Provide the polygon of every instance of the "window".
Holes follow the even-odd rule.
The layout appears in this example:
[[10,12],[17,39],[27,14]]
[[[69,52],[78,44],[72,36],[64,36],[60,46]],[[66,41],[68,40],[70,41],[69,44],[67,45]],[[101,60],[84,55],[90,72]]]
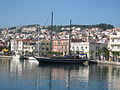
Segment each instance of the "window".
[[99,51],[99,46],[98,49]]
[[74,50],[74,47],[71,48]]
[[81,46],[81,49],[83,49],[83,46]]
[[97,51],[97,46],[96,49]]
[[50,49],[46,48],[47,51]]
[[65,47],[66,52],[67,51],[67,47]]
[[114,47],[115,46],[112,46],[112,50]]
[[96,50],[99,50],[99,47],[96,47]]
[[45,45],[45,43],[42,43],[42,45]]
[[120,46],[117,46],[118,49],[120,49]]
[[95,54],[96,58],[98,55],[97,51]]
[[112,39],[112,42],[114,42],[114,39]]
[[63,46],[62,49],[63,51]]

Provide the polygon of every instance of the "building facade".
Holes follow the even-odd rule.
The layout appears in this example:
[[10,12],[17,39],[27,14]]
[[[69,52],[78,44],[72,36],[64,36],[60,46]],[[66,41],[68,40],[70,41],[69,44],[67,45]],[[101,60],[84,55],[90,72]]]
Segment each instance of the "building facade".
[[42,56],[48,56],[48,55],[50,51],[50,40],[47,40],[43,39],[38,41],[37,41],[36,45],[36,49],[35,50],[37,53],[37,55]]
[[110,35],[110,40],[109,47],[111,51],[120,51],[120,32],[117,33],[113,35]]
[[73,42],[75,41],[71,42],[71,49],[72,55],[75,55],[73,56],[77,55],[77,56],[91,59],[92,56],[92,59],[98,60],[99,59],[99,55],[98,50],[104,46],[104,47],[107,46],[99,43],[83,42]]
[[13,53],[26,54],[31,54],[35,51],[35,47],[36,41],[31,39],[14,39],[16,40],[11,40],[11,51],[15,52]]
[[[108,46],[111,52],[110,53],[110,56],[113,57],[113,62],[115,60],[114,56],[116,55],[113,55],[112,51],[113,52],[114,52],[116,53],[113,54],[119,53],[120,53],[120,38],[120,32],[116,32],[118,33],[114,33],[113,35],[110,35],[110,41]],[[117,54],[118,57],[117,58],[116,60],[118,61],[119,60],[120,62],[120,54],[119,55]]]
[[68,55],[69,51],[69,40],[67,39],[55,39],[54,41],[53,39],[52,47],[53,45],[52,50],[54,52],[59,52],[63,54],[61,55]]

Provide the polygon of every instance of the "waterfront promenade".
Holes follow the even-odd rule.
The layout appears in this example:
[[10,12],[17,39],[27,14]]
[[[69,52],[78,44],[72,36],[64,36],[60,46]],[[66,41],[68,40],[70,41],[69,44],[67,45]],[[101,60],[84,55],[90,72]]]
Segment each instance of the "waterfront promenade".
[[107,61],[94,60],[90,60],[93,62],[97,64],[101,64],[112,65],[119,65],[120,67],[120,62]]
[[10,56],[0,55],[0,58],[12,58],[12,56]]
[[[107,61],[94,60],[91,60],[92,63],[97,64],[112,65],[115,65],[120,66],[120,62]],[[12,56],[8,56],[0,55],[0,58],[11,58],[12,60]],[[90,62],[90,64],[91,64],[91,63]]]

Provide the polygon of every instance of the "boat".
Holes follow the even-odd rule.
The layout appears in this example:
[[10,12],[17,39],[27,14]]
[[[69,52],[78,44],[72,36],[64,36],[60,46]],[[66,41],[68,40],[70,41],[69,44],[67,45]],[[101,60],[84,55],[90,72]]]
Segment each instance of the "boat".
[[34,63],[39,64],[38,60],[35,60],[37,59],[33,56],[29,56],[28,58],[28,62],[32,63],[30,62]]
[[30,56],[29,55],[28,60],[36,60],[36,58],[32,56]]
[[[49,57],[38,57],[40,56],[36,57],[35,56],[36,60],[40,63],[38,64],[81,64],[88,65],[88,59],[84,58],[72,58],[68,57],[70,58],[60,57],[53,57],[55,56]],[[52,35],[53,21],[53,13],[52,11],[51,24],[50,37],[50,50],[52,53]],[[71,24],[72,20],[70,20],[70,28],[69,41],[69,53],[68,51],[69,54],[67,55],[70,55],[70,47],[71,33]]]
[[12,58],[13,59],[24,59],[24,56],[16,54],[17,55],[13,55]]
[[40,64],[79,64],[88,65],[88,61],[90,60],[83,58],[68,58],[56,57],[58,58],[54,57],[50,57],[52,58],[46,57],[35,57],[36,59],[39,63]]
[[23,55],[15,54],[17,55],[13,55],[12,58],[13,59],[28,59],[28,56],[24,55]]

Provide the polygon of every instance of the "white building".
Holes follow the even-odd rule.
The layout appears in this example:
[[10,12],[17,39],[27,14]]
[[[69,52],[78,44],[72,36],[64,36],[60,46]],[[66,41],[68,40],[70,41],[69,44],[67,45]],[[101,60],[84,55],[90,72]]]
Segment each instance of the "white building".
[[110,35],[110,38],[109,47],[111,51],[120,51],[120,32],[115,33],[117,34]]
[[35,40],[27,39],[14,39],[16,40],[11,40],[11,51],[15,52],[16,53],[24,53],[24,55],[27,51],[27,53],[31,53],[35,50],[35,46],[36,42]]
[[18,48],[18,43],[16,39],[12,40],[11,41],[11,51],[16,52],[17,52]]
[[50,50],[50,40],[47,40],[43,39],[41,40],[36,42],[36,45],[35,50],[38,54],[40,56],[47,56]]
[[[104,45],[99,43],[95,43],[85,42],[73,42],[75,41],[71,42],[71,48],[72,54],[76,54],[80,56],[81,57],[85,57],[90,58],[92,55],[92,59],[98,60],[99,58],[98,50],[102,47],[106,45],[104,43]],[[93,53],[94,54],[91,53],[92,51]]]
[[116,60],[116,61],[120,61],[120,55],[115,59],[115,56],[114,58],[115,54],[114,56],[112,52],[113,52],[113,51],[117,53],[120,53],[120,32],[116,32],[118,33],[114,33],[113,35],[110,35],[110,41],[108,46],[111,52],[110,55],[110,56],[114,57],[113,58],[112,57],[113,61]]

